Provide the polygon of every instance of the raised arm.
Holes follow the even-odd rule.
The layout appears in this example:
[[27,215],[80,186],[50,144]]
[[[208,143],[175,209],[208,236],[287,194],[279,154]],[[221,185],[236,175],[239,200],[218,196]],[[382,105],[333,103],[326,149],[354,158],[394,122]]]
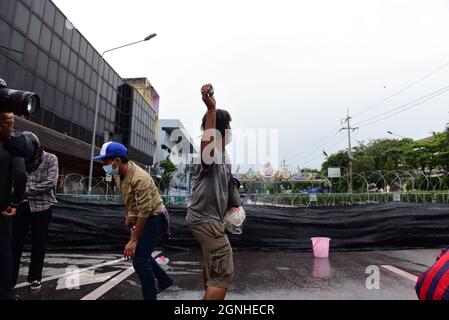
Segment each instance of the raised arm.
[[201,88],[202,99],[205,104],[207,108],[207,114],[203,136],[201,142],[201,152],[200,156],[202,165],[210,164],[210,161],[205,161],[205,158],[214,159],[214,152],[216,144],[216,101],[213,95],[211,96],[209,93],[213,88],[211,84],[206,84]]

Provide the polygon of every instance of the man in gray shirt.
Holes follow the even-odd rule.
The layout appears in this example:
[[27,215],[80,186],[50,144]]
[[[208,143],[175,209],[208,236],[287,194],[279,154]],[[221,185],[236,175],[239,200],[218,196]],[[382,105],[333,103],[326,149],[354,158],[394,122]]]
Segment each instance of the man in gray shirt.
[[231,175],[230,167],[225,160],[227,139],[230,135],[230,127],[231,117],[227,111],[216,109],[216,102],[213,96],[214,91],[211,83],[202,87],[201,91],[203,101],[206,105],[208,110],[202,121],[203,136],[201,143],[201,167],[195,181],[194,187],[187,213],[186,219],[194,236],[200,243],[203,255],[203,277],[205,288],[204,300],[224,300],[234,275],[233,254],[223,223],[223,219],[227,208],[228,196],[228,187]]

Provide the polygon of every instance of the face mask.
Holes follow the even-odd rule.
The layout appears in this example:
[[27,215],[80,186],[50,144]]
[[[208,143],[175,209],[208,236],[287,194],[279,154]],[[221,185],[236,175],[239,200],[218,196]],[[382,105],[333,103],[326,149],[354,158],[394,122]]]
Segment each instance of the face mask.
[[119,174],[118,167],[117,168],[113,168],[112,163],[111,165],[105,166],[103,166],[103,170],[104,170],[106,174],[114,176]]

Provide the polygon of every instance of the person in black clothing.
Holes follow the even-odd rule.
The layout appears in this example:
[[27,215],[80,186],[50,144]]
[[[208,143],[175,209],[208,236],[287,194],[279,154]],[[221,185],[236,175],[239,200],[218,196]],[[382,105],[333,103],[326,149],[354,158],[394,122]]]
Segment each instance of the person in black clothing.
[[[18,135],[11,140],[14,124],[14,115],[11,113],[0,113],[0,209],[0,300],[8,300],[12,299],[11,281],[12,273],[11,236],[11,217],[16,214],[16,209],[23,200],[27,178],[24,159],[20,155],[25,156],[28,151],[14,144]],[[17,153],[10,153],[15,151]]]

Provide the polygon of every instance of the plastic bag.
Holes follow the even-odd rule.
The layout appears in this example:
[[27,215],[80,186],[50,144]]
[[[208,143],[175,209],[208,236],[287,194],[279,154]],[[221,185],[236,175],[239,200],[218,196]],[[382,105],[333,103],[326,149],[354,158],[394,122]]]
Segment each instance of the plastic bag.
[[226,212],[224,220],[224,225],[227,231],[233,234],[241,234],[242,232],[242,226],[246,218],[246,214],[243,208],[244,207],[232,207]]
[[165,256],[161,256],[155,259],[158,264],[161,265],[167,265],[170,260],[166,257]]

